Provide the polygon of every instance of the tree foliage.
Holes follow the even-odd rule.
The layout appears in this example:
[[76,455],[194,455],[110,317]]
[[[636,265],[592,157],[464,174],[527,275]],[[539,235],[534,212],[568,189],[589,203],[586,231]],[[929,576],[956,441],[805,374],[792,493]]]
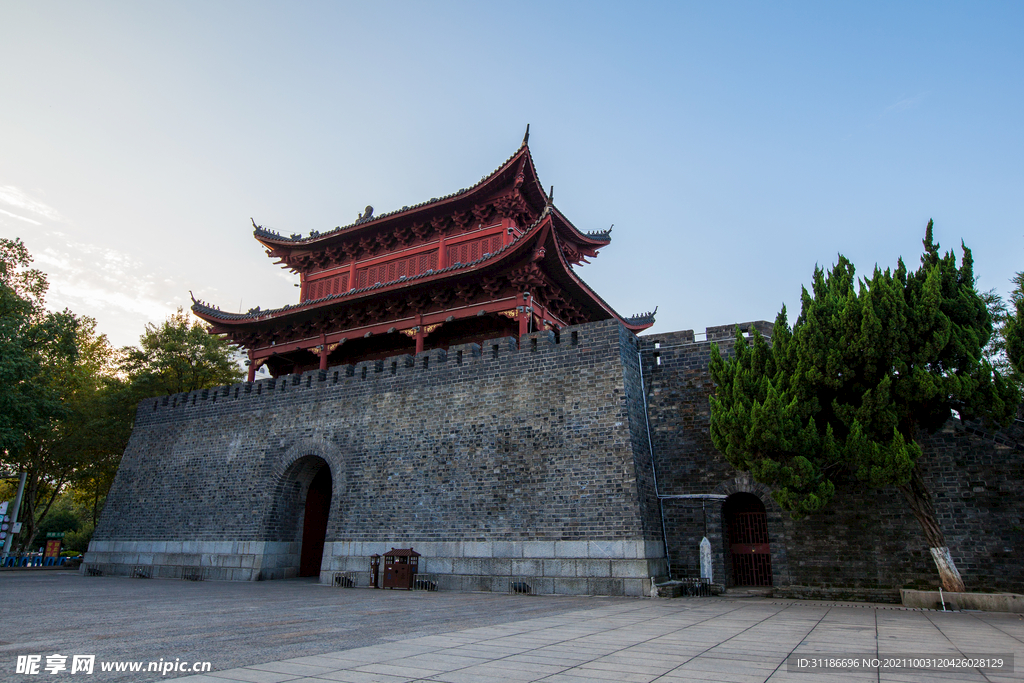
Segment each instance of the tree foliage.
[[70,312],[48,313],[43,306],[47,284],[45,276],[39,271],[31,268],[31,257],[21,240],[0,239],[0,456],[16,452],[24,447],[26,433],[42,428],[64,414],[59,393],[47,377],[44,367],[53,363],[72,362],[76,355],[75,336],[79,322]]
[[19,517],[23,522],[22,542],[31,539],[36,526],[43,522],[66,487],[80,480],[84,473],[92,471],[119,458],[128,437],[118,431],[116,416],[111,414],[111,394],[117,383],[112,377],[114,354],[105,336],[97,333],[95,320],[79,317],[74,343],[74,356],[50,354],[44,358],[38,381],[47,385],[50,393],[60,401],[61,413],[44,423],[23,433],[23,446],[6,454],[5,462],[12,470],[27,472],[23,506]]
[[217,386],[238,381],[243,373],[224,339],[209,335],[201,323],[192,324],[181,308],[160,325],[147,325],[139,345],[115,352],[92,319],[74,316],[71,312],[51,313],[45,309],[46,276],[31,266],[31,256],[22,241],[0,239],[0,469],[28,475],[20,515],[24,530],[19,537],[22,550],[69,488],[75,499],[90,502],[90,518],[83,518],[84,528],[94,528],[101,504],[114,478],[120,458],[130,436],[136,405],[144,398]]
[[233,357],[234,351],[225,338],[209,334],[206,326],[198,321],[190,321],[188,314],[180,308],[160,325],[148,324],[138,347],[126,347],[122,352],[121,368],[128,376],[140,398],[186,392],[238,382],[243,378],[242,369]]
[[921,524],[930,547],[947,552],[930,500],[917,466],[922,452],[917,439],[940,429],[955,412],[963,419],[984,418],[1004,423],[1016,410],[1018,395],[982,355],[994,329],[985,303],[975,290],[971,251],[964,246],[960,265],[951,251],[941,256],[928,222],[920,268],[909,272],[901,259],[894,271],[875,269],[870,278],[855,282],[855,267],[842,255],[830,272],[815,268],[811,292],[803,289],[800,315],[791,329],[784,308],[777,318],[770,344],[755,331],[749,344],[737,333],[734,358],[724,360],[715,347],[710,370],[718,389],[711,400],[711,433],[714,444],[734,466],[773,488],[773,498],[796,517],[817,512],[831,501],[838,486],[898,487]]
[[1024,272],[1018,272],[1013,279],[1014,287],[1011,293],[1009,307],[1003,320],[1002,333],[1003,346],[1007,359],[1018,375],[1024,375]]

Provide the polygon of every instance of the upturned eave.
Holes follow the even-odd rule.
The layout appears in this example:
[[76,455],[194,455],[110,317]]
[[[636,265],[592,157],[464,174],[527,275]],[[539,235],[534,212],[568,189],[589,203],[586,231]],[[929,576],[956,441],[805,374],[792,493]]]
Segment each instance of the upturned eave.
[[504,186],[505,176],[509,175],[513,182],[516,173],[521,169],[525,175],[521,191],[529,203],[539,212],[547,204],[547,196],[540,182],[528,145],[525,141],[502,165],[473,185],[448,195],[361,220],[321,233],[305,237],[300,235],[284,236],[254,223],[254,236],[268,251],[273,258],[295,250],[318,250],[343,237],[349,237],[368,230],[386,228],[399,221],[415,220],[419,217],[438,213],[438,209],[444,209],[476,198],[489,196]]

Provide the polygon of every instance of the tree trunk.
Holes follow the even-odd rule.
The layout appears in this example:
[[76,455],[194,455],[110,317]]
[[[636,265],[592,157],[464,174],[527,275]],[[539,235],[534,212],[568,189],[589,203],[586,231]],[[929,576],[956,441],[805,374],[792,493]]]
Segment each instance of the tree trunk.
[[952,559],[937,520],[931,497],[918,468],[914,467],[909,484],[898,487],[903,494],[911,510],[921,526],[932,556],[938,570],[943,589],[952,592],[961,592],[965,590],[963,581]]

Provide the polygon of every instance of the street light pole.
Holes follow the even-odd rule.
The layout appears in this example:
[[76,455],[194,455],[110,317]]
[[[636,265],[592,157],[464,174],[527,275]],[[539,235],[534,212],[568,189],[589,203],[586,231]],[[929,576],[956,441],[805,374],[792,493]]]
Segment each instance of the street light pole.
[[19,485],[13,508],[11,515],[11,519],[10,532],[4,542],[3,551],[1,557],[5,559],[8,557],[13,541],[14,534],[13,531],[18,520],[19,511],[23,496],[27,473],[23,471],[20,475]]

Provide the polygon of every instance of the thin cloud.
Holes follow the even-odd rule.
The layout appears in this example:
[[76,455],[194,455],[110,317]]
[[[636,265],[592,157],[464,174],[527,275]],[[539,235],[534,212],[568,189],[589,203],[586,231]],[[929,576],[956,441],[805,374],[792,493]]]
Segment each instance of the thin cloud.
[[68,308],[75,312],[103,320],[107,332],[117,344],[130,343],[145,322],[158,322],[174,312],[177,308],[163,274],[152,273],[147,265],[118,250],[68,241],[58,244],[51,244],[34,255],[37,267],[47,272],[50,285],[47,301],[51,309]]
[[[60,222],[64,220],[60,213],[55,209],[31,197],[19,188],[12,186],[0,186],[0,202],[21,210],[31,213],[48,220]],[[4,211],[5,213],[19,219],[32,221],[23,217]]]
[[925,93],[912,97],[902,99],[884,108],[883,114],[896,113],[902,112],[917,107],[922,101],[926,93]]
[[40,222],[18,215],[3,209],[0,209],[0,213],[8,216],[37,226],[42,225]]

